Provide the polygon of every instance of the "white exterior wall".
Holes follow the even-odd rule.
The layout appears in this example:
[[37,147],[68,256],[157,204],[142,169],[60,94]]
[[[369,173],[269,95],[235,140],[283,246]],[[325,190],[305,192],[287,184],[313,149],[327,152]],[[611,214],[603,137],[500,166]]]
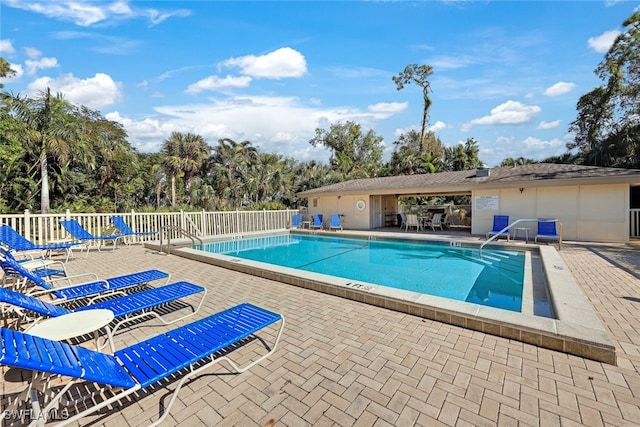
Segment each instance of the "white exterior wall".
[[[308,207],[309,216],[311,217],[316,214],[322,214],[324,220],[329,220],[331,214],[337,213],[343,215],[343,227],[356,230],[365,230],[370,228],[369,223],[370,203],[368,195],[346,195],[338,197],[332,196],[313,198],[309,198]],[[356,206],[359,200],[365,201],[365,208],[359,211]]]
[[[556,218],[562,223],[563,239],[572,240],[607,242],[629,242],[628,214],[629,210],[629,184],[618,184],[616,185],[598,185],[532,188],[524,188],[522,192],[517,189],[506,189],[474,191],[472,196],[473,200],[472,234],[483,235],[492,228],[493,215],[509,215],[511,223],[517,219]],[[492,197],[491,201],[497,201],[496,209],[478,209],[476,205],[479,197]],[[532,240],[536,233],[537,224],[533,222],[518,226],[530,228],[529,235]]]

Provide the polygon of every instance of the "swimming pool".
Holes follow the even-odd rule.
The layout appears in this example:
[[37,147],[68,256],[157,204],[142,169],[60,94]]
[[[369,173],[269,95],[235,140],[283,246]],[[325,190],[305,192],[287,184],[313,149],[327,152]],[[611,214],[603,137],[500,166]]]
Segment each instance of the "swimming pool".
[[343,278],[366,284],[373,284],[507,310],[521,312],[522,304],[525,256],[523,251],[495,249],[486,249],[480,258],[477,248],[461,247],[435,243],[423,242],[361,239],[357,238],[286,234],[282,235],[255,237],[208,243],[194,249],[305,271]]
[[[448,246],[459,247],[476,255],[483,239],[473,236],[463,237],[455,236],[422,236],[417,233],[345,230],[341,232],[300,230],[278,232],[262,232],[241,236],[210,236],[203,240],[218,245],[219,254],[195,249],[192,239],[177,240],[165,245],[160,242],[145,243],[146,247],[245,274],[392,310],[456,326],[608,363],[616,364],[616,350],[603,325],[553,245],[537,245],[512,242],[494,244],[495,254],[515,252],[524,254],[524,275],[520,312],[387,286],[242,258],[235,252],[258,248],[253,237],[267,237],[280,240],[276,245],[300,247],[300,241],[291,244],[288,236],[356,238],[379,242],[415,242],[421,244],[437,244],[442,251]],[[402,258],[396,263],[403,268],[395,276],[405,277],[408,265],[424,263]],[[513,299],[517,296],[495,290],[503,299]],[[298,248],[291,258],[299,264],[301,253]],[[301,298],[312,297],[309,293],[301,292]],[[482,259],[487,258],[485,247]]]

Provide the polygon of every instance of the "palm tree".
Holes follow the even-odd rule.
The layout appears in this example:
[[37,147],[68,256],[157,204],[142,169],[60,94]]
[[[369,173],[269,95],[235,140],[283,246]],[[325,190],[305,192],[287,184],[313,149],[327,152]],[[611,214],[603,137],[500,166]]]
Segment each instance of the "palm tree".
[[258,153],[256,148],[251,145],[251,142],[245,141],[238,143],[230,139],[227,138],[219,140],[219,145],[214,148],[212,160],[223,182],[219,183],[224,190],[228,195],[229,200],[236,209],[241,205],[241,200],[244,196],[241,192],[242,187],[240,183],[243,177],[247,175],[248,168],[255,160]]
[[41,181],[41,196],[40,209],[42,213],[48,213],[50,209],[49,182],[49,158],[62,164],[67,162],[73,147],[73,143],[77,141],[78,126],[74,126],[77,121],[73,111],[73,106],[59,93],[54,97],[48,87],[45,92],[40,92],[36,98],[22,98],[18,96],[12,97],[8,101],[17,118],[24,124],[19,137],[28,148],[37,155],[40,169]]
[[479,152],[477,145],[477,141],[473,138],[468,138],[464,144],[459,144],[452,147],[445,147],[444,155],[447,170],[455,171],[459,171],[473,169],[483,164],[482,163],[478,156]]
[[401,134],[398,140],[393,143],[396,147],[389,163],[389,170],[392,175],[406,175],[432,173],[439,171],[443,168],[441,159],[443,150],[440,140],[431,132],[428,132],[426,137],[421,138],[417,131],[412,130],[405,134]]
[[184,134],[178,132],[174,132],[163,142],[162,151],[166,156],[162,161],[163,166],[171,178],[172,202],[172,206],[176,207],[176,179],[178,175],[182,174],[184,182],[185,193],[188,197],[190,193],[191,180],[200,171],[211,150],[202,136],[190,133]]
[[182,171],[184,174],[184,180],[185,190],[188,195],[190,193],[191,181],[192,179],[201,169],[205,160],[209,157],[211,150],[202,136],[189,133],[183,136],[181,147]]
[[181,171],[181,161],[179,157],[179,141],[181,137],[181,134],[177,132],[173,132],[170,137],[163,142],[161,151],[165,156],[161,162],[162,166],[170,177],[171,183],[171,206],[176,207],[176,177]]

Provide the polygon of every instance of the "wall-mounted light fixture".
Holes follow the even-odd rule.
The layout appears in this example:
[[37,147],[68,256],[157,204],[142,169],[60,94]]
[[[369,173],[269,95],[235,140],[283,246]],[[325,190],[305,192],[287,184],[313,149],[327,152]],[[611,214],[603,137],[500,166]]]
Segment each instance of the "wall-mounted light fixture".
[[524,189],[525,188],[521,187],[519,189],[520,193],[523,193]]

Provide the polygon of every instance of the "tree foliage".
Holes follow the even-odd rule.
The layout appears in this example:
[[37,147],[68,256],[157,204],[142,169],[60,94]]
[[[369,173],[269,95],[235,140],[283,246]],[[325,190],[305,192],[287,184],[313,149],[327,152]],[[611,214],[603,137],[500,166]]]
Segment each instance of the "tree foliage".
[[332,124],[328,130],[317,128],[314,136],[309,142],[314,146],[323,146],[330,150],[331,154],[329,159],[330,165],[334,171],[349,179],[374,177],[378,175],[382,167],[382,143],[383,139],[372,130],[363,133],[360,124],[350,121]]
[[444,158],[445,170],[452,171],[459,171],[463,170],[474,169],[482,165],[482,162],[479,158],[479,149],[477,145],[477,141],[473,138],[468,138],[464,144],[459,144],[450,147],[446,147],[444,153]]
[[[389,175],[408,175],[430,173],[438,172],[442,170],[442,163],[443,147],[441,141],[430,131],[425,138],[421,138],[421,136],[416,130],[412,130],[407,133],[403,133],[394,143],[395,149],[391,157],[389,164]],[[423,142],[430,141],[426,144]]]
[[[296,196],[299,192],[352,179],[391,175],[418,174],[472,169],[481,165],[477,140],[471,138],[459,144],[446,144],[434,133],[427,130],[428,115],[431,104],[429,79],[433,71],[431,66],[412,64],[392,78],[398,91],[409,83],[421,87],[424,101],[420,132],[413,130],[401,134],[394,143],[389,162],[383,162],[384,140],[372,130],[364,131],[359,123],[349,121],[330,125],[328,129],[317,128],[309,143],[313,146],[326,148],[329,152],[328,165],[315,160],[301,162],[276,154],[262,152],[249,141],[237,142],[227,137],[211,145],[199,134],[174,132],[161,143],[162,149],[156,153],[139,153],[128,143],[126,131],[119,123],[107,120],[99,112],[67,102],[61,94],[52,94],[49,89],[31,98],[0,91],[0,212],[41,211],[71,209],[84,212],[99,211],[200,209],[214,210],[300,207],[305,202]],[[577,104],[577,117],[569,126],[576,138],[567,146],[569,151],[563,155],[549,158],[543,162],[568,163],[636,168],[640,165],[640,13],[634,12],[624,23],[625,28],[595,71],[604,83],[581,97]],[[506,158],[501,166],[511,166],[533,163],[532,158]],[[0,78],[15,74],[7,62],[0,57]]]
[[[12,69],[10,65],[4,58],[0,57],[0,78],[9,77],[16,75],[16,71]],[[0,88],[3,88],[3,85],[0,81]]]
[[581,96],[577,104],[578,117],[570,124],[570,129],[575,135],[574,141],[568,144],[567,148],[577,153],[575,159],[579,164],[636,168],[640,167],[640,22],[640,12],[635,12],[623,23],[625,29],[617,38],[595,71],[596,75],[603,81],[602,85]]

